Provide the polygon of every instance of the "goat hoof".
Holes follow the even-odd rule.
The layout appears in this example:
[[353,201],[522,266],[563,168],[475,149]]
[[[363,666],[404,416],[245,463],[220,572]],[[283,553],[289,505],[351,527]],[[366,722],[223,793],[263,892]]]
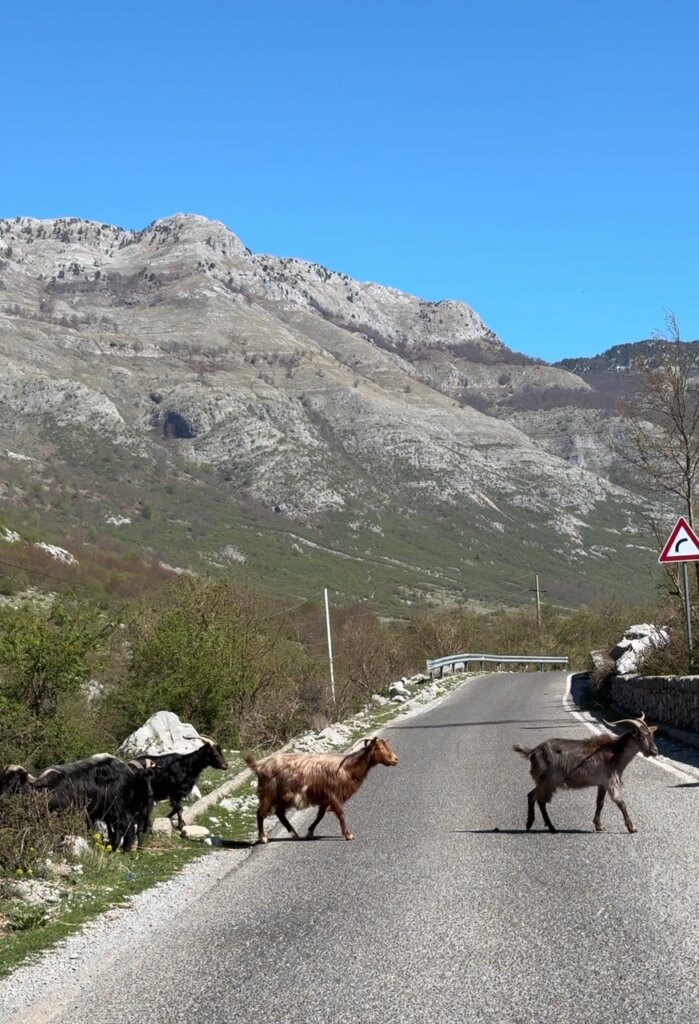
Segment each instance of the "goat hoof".
[[306,835],[306,839],[309,840],[313,840],[317,838],[313,832],[309,830]]
[[628,827],[628,832],[631,833],[635,833],[637,832],[637,828],[636,827],[632,825],[633,826]]
[[353,834],[348,832],[344,836],[344,838],[348,841],[352,841],[356,838]]
[[600,824],[595,824],[595,828],[596,832],[602,832],[606,831],[606,827]]
[[258,843],[260,844],[265,845],[269,843],[269,838],[265,835],[263,835],[259,837]]

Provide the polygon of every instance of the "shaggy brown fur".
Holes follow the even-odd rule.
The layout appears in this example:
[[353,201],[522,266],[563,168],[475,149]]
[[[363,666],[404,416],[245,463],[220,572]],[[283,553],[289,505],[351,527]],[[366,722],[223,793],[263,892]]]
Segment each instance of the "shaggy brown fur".
[[318,814],[308,830],[307,837],[313,838],[315,830],[329,807],[338,818],[344,838],[351,841],[354,837],[347,825],[343,809],[344,803],[358,790],[370,769],[376,764],[391,766],[398,764],[398,758],[384,739],[365,739],[363,746],[349,755],[333,754],[306,754],[280,753],[272,755],[257,763],[249,753],[244,759],[258,778],[259,805],[257,815],[259,843],[269,842],[264,830],[264,819],[274,809],[280,821],[296,840],[300,837],[285,816],[290,807],[304,808],[310,806],[318,806]]

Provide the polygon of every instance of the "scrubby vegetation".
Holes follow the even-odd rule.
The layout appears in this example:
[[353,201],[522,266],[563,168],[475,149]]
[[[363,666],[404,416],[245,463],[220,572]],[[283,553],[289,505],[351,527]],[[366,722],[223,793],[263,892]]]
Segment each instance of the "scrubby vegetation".
[[569,612],[546,608],[540,631],[532,608],[480,614],[459,607],[423,613],[410,620],[385,621],[363,604],[333,609],[337,703],[332,704],[329,685],[324,618],[320,596],[287,610],[247,587],[224,579],[181,576],[140,600],[103,607],[103,602],[65,594],[0,606],[0,763],[16,762],[37,769],[115,747],[156,710],[168,708],[228,746],[280,744],[294,734],[355,712],[381,685],[422,668],[426,658],[457,651],[568,654],[574,667],[586,668],[590,649],[614,645],[630,621],[657,616],[651,607],[631,609],[615,602]]

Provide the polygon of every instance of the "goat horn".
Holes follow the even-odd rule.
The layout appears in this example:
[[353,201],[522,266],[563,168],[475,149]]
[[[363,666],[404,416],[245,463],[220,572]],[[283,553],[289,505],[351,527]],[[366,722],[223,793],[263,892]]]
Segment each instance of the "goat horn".
[[205,742],[206,743],[208,743],[212,745],[216,745],[215,740],[202,734],[198,734],[199,738]]
[[609,722],[603,719],[604,724],[611,727],[627,723],[637,727],[644,725],[643,720],[626,718],[627,719],[616,720],[618,721]]

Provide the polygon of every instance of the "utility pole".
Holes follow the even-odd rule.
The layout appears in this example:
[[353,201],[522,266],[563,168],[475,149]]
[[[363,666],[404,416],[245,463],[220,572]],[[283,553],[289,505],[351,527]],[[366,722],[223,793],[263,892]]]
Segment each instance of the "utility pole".
[[330,681],[332,698],[334,705],[336,702],[332,646],[329,606],[328,591],[326,586],[324,591],[326,622],[328,650],[330,674]]
[[535,593],[537,620],[537,624],[538,632],[541,633],[541,593],[547,593],[547,590],[541,590],[540,587],[539,574],[535,572],[535,586],[532,591]]

